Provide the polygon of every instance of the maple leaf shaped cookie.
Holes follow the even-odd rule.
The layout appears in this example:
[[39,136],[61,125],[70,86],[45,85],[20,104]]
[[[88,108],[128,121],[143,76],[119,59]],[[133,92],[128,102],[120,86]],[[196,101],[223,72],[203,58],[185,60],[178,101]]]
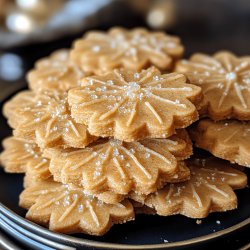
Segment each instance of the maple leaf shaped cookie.
[[81,69],[69,62],[69,50],[63,49],[57,51],[53,53],[48,57],[40,60],[35,64],[35,69],[31,70],[28,74],[27,78],[28,80],[29,86],[33,91],[37,92],[47,90],[66,91],[70,88],[78,86],[78,82],[82,77],[88,75],[81,70]]
[[[233,190],[235,189],[244,188],[247,184],[247,176],[242,172],[233,168],[231,164],[225,161],[214,158],[209,158],[207,159],[191,159],[187,164],[191,172],[191,179],[182,183],[169,184],[162,189],[157,191],[157,192],[146,197],[143,201],[145,205],[155,210],[156,213],[163,216],[167,216],[177,214],[181,214],[193,218],[203,218],[212,212],[221,212],[237,208],[237,198]],[[139,202],[142,197],[139,196]]]
[[171,36],[160,32],[150,32],[145,29],[139,28],[131,30],[127,30],[122,28],[112,28],[107,33],[103,32],[90,32],[81,39],[77,40],[71,53],[71,60],[86,72],[94,73],[96,74],[105,73],[115,68],[121,68],[121,67],[129,69],[138,70],[149,67],[151,65],[157,66],[160,70],[166,70],[171,68],[174,61],[182,56],[184,49],[178,37]]
[[48,91],[41,93],[35,93],[31,91],[24,91],[19,93],[4,105],[4,113],[7,118],[9,123],[14,129],[14,135],[21,138],[37,143],[41,148],[50,147],[75,147],[82,148],[86,146],[96,138],[89,134],[85,125],[76,123],[71,117],[67,102],[67,94],[54,91]]
[[241,122],[234,120],[230,120],[215,122],[209,119],[205,119],[200,121],[192,127],[189,131],[192,138],[195,142],[196,146],[207,150],[217,157],[228,160],[233,163],[238,163],[238,164],[246,167],[250,167],[250,122]]
[[91,134],[104,137],[112,136],[119,140],[132,141],[143,139],[147,137],[154,138],[165,138],[171,136],[176,128],[182,128],[188,126],[198,118],[198,114],[196,107],[201,99],[201,89],[195,85],[187,84],[184,75],[175,73],[162,75],[156,68],[152,67],[139,73],[134,71],[120,70],[115,70],[105,75],[101,76],[85,77],[82,82],[82,87],[71,89],[68,94],[68,101],[71,107],[71,113],[73,118],[79,123],[86,124]]
[[[109,191],[118,194],[127,195],[130,191],[134,190],[135,192],[149,194],[167,182],[176,182],[189,178],[189,170],[185,167],[180,176],[179,169],[184,163],[177,160],[181,153],[181,159],[188,158],[192,153],[192,149],[190,149],[190,142],[184,142],[180,136],[178,141],[175,136],[172,141],[171,139],[151,139],[128,143],[113,139],[105,140],[100,140],[85,149],[79,150],[49,150],[45,155],[51,159],[50,168],[55,180],[67,184],[71,183],[83,188],[86,191],[92,194],[96,194]],[[184,143],[187,150],[184,156]]]
[[33,179],[45,179],[50,178],[51,174],[49,170],[49,160],[43,157],[42,158],[42,153],[40,149],[37,145],[33,143],[29,143],[21,139],[18,139],[14,137],[8,137],[3,142],[4,151],[0,155],[1,164],[6,172],[17,173],[23,173],[27,171],[31,173]]
[[204,95],[204,102],[202,103],[201,114],[209,117],[215,120],[221,120],[231,118],[235,118],[241,120],[250,120],[250,56],[242,57],[237,57],[229,52],[220,52],[212,56],[201,54],[194,54],[188,61],[184,60],[177,62],[176,71],[185,74],[190,82],[190,83],[195,84],[201,87]]
[[20,201],[19,203],[21,207],[28,209],[26,216],[26,218],[39,224],[47,226],[48,225],[50,230],[65,233],[85,233],[93,235],[102,235],[108,231],[113,224],[124,223],[127,221],[134,219],[134,214],[133,207],[129,201],[125,200],[116,204],[106,204],[91,196],[84,195],[81,189],[69,190],[67,186],[60,183],[57,183],[52,180],[47,180],[32,186],[24,190],[20,196]]

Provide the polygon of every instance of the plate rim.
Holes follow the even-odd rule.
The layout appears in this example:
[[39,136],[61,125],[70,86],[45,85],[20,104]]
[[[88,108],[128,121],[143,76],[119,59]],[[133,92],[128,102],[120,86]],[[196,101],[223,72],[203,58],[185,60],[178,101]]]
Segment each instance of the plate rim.
[[194,245],[200,243],[209,241],[227,235],[243,228],[246,226],[250,225],[250,217],[234,225],[216,232],[202,236],[197,237],[186,240],[175,242],[156,244],[135,245],[129,244],[121,244],[115,243],[99,242],[92,240],[79,238],[69,235],[53,232],[44,227],[27,220],[10,209],[4,205],[0,201],[0,211],[12,221],[17,224],[23,226],[27,229],[29,229],[38,234],[44,236],[48,236],[50,240],[55,240],[58,242],[64,242],[73,244],[77,244],[79,246],[83,246],[99,248],[112,249],[164,249],[168,249],[176,247],[186,247]]
[[8,234],[3,230],[1,228],[0,233],[0,239],[1,239],[0,243],[0,247],[3,247],[0,249],[7,250],[23,250],[17,245],[16,245],[14,241],[9,238],[9,234]]
[[30,242],[32,242],[32,246],[37,247],[37,245],[39,245],[39,249],[41,249],[45,247],[48,247],[59,250],[74,250],[76,249],[70,246],[62,245],[63,244],[57,242],[51,241],[38,235],[33,235],[35,234],[31,232],[24,228],[19,225],[18,225],[7,217],[3,216],[0,215],[0,222],[4,227],[6,232],[10,234],[11,236],[16,238],[20,240],[21,242],[30,246]]
[[[45,235],[49,237],[48,239],[56,240],[58,242],[62,242],[62,241],[73,244],[76,244],[80,246],[95,247],[95,248],[116,249],[168,249],[182,247],[186,247],[201,243],[210,241],[237,231],[249,225],[250,225],[250,217],[234,225],[229,227],[210,234],[176,242],[153,244],[137,245],[100,242],[93,240],[79,238],[69,235],[53,232],[46,228],[34,223],[19,215],[15,212],[10,209],[1,202],[0,203],[0,212],[4,214],[12,221],[17,224],[24,226],[29,229],[34,229],[37,234],[41,235]],[[14,86],[0,96],[0,103],[1,105],[13,95],[17,91],[24,89],[26,82],[21,82],[23,83]]]

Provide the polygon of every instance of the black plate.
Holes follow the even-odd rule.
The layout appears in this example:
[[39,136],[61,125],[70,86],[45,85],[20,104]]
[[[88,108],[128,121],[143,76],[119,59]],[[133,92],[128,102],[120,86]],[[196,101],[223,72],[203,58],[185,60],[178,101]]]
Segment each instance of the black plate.
[[[22,189],[22,185],[23,175],[7,174],[0,168],[0,198],[1,220],[9,220],[13,228],[18,227],[24,230],[28,230],[38,236],[36,240],[39,241],[39,237],[64,244],[71,246],[89,246],[96,247],[132,249],[137,248],[145,249],[154,247],[154,249],[159,248],[174,247],[196,245],[206,242],[236,231],[241,228],[250,224],[250,188],[236,191],[239,203],[238,209],[224,213],[215,213],[211,214],[206,218],[202,220],[202,224],[197,225],[196,220],[187,218],[181,215],[166,217],[143,215],[138,215],[136,220],[122,225],[115,225],[104,237],[97,237],[81,234],[77,234],[72,236],[68,236],[55,233],[34,224],[23,219],[25,211],[18,206],[18,197]],[[5,137],[11,134],[11,131],[2,115],[0,115],[1,126],[0,135],[1,140]],[[250,176],[250,172],[247,168],[247,175]]]

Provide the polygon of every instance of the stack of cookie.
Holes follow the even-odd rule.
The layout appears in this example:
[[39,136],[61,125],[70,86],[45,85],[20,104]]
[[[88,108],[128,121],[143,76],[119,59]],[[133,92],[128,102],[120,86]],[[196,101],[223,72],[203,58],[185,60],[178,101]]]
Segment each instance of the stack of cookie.
[[185,60],[180,61],[176,66],[176,71],[184,73],[191,83],[201,87],[203,92],[204,98],[201,106],[200,115],[209,118],[200,120],[195,126],[190,129],[191,138],[195,141],[197,147],[207,150],[218,157],[246,167],[250,167],[250,57],[237,57],[231,53],[227,52],[220,52],[212,56],[201,54],[196,54],[191,57],[189,61]]
[[[230,163],[215,158],[201,159],[195,156],[187,160],[192,154],[192,143],[185,128],[199,119],[198,111],[210,110],[208,105],[204,109],[204,104],[208,100],[201,95],[203,88],[186,82],[186,78],[183,74],[172,72],[177,61],[183,55],[183,47],[178,38],[157,32],[152,32],[142,29],[127,30],[115,28],[107,32],[91,32],[77,42],[71,50],[61,50],[38,62],[35,68],[28,75],[29,90],[19,93],[4,105],[4,113],[13,129],[13,136],[5,140],[3,144],[5,149],[1,156],[1,162],[7,172],[25,172],[24,190],[20,197],[20,205],[28,210],[27,218],[40,224],[48,226],[52,230],[67,233],[82,232],[101,236],[115,223],[122,223],[134,219],[135,212],[146,213],[156,213],[163,216],[181,214],[194,218],[203,218],[213,211],[225,211],[237,207],[237,199],[233,189],[246,187],[247,179],[244,173],[232,167]],[[246,89],[249,94],[249,81]],[[243,92],[237,92],[240,97]],[[250,101],[244,99],[245,104]],[[240,87],[236,90],[243,91]]]

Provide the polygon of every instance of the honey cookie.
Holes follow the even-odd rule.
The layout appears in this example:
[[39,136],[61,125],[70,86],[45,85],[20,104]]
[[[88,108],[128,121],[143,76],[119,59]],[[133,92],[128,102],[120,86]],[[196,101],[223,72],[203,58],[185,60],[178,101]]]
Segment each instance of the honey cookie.
[[5,104],[4,111],[9,123],[14,129],[14,135],[18,137],[32,142],[36,142],[41,148],[50,147],[64,147],[62,148],[72,147],[83,148],[95,139],[95,137],[89,134],[85,125],[76,123],[71,116],[67,101],[67,94],[54,91],[48,91],[37,94],[31,91],[22,91]]
[[153,138],[165,138],[171,136],[177,128],[187,127],[193,122],[198,119],[198,113],[196,107],[201,100],[202,96],[200,88],[194,85],[186,84],[186,79],[184,75],[175,73],[162,75],[156,68],[152,67],[139,73],[134,71],[120,70],[115,70],[105,75],[89,77],[84,78],[82,82],[82,87],[71,89],[68,94],[68,101],[71,107],[71,113],[73,118],[79,123],[87,125],[90,133],[97,136],[106,137],[112,136],[117,139],[129,142],[141,139],[148,137]]
[[32,186],[24,190],[20,196],[20,206],[28,210],[26,218],[36,223],[49,227],[50,230],[63,233],[85,233],[100,236],[107,232],[113,224],[123,223],[134,219],[134,212],[133,207],[129,201],[125,200],[120,203],[114,204],[106,204],[93,197],[84,194],[81,189],[71,190],[65,185],[55,182],[51,180],[47,180]]
[[238,57],[229,52],[220,52],[212,56],[201,54],[195,54],[187,61],[186,59],[178,62],[175,70],[185,74],[190,82],[201,87],[204,95],[204,101],[202,104],[201,115],[209,117],[214,120],[220,120],[234,118],[241,120],[250,120],[250,56]]
[[[162,216],[167,216],[177,214],[181,214],[188,217],[195,218],[203,218],[212,212],[221,212],[237,208],[237,198],[233,190],[246,187],[247,183],[247,176],[242,172],[233,168],[231,164],[225,161],[214,158],[209,158],[207,159],[195,159],[188,161],[187,165],[190,169],[191,173],[191,179],[182,183],[169,184],[162,189],[144,198],[144,204],[149,207],[155,210],[156,213]],[[139,195],[139,202],[141,202],[141,198]],[[136,199],[135,195],[133,198]]]
[[204,149],[209,151],[214,155],[218,157],[229,161],[246,167],[250,167],[250,122],[241,122],[234,120],[230,120],[215,122],[209,119],[205,119],[200,121],[192,127],[189,131],[192,138],[195,142],[196,146]]
[[178,37],[168,35],[161,32],[150,32],[145,29],[139,28],[131,30],[127,30],[122,28],[113,28],[106,32],[90,32],[85,36],[83,38],[76,41],[70,55],[72,62],[82,68],[83,71],[98,74],[102,74],[117,68],[126,68],[132,70],[140,70],[148,67],[152,65],[157,67],[162,70],[168,70],[173,66],[173,62],[182,56],[184,49]]
[[33,179],[45,179],[50,178],[51,174],[49,170],[49,160],[43,157],[42,158],[42,153],[40,149],[37,145],[33,143],[29,143],[21,139],[18,139],[14,137],[8,137],[3,142],[4,151],[0,155],[1,164],[6,172],[15,173],[23,173],[27,171],[31,173]]
[[[177,140],[165,139],[157,141],[157,139],[147,140],[143,140],[139,142],[132,142],[128,143],[113,139],[100,139],[92,145],[84,149],[52,150],[44,154],[51,159],[50,168],[55,180],[67,184],[71,183],[83,188],[87,193],[96,194],[109,191],[118,194],[126,195],[132,190],[138,193],[147,194],[153,192],[167,182],[176,182],[189,178],[189,169],[185,166],[182,174],[180,175],[180,168],[184,163],[180,161],[174,156],[176,151],[178,156],[179,147]],[[192,152],[187,150],[186,155],[181,158],[188,158]],[[176,145],[176,150],[172,149]],[[187,149],[190,147],[187,144]]]
[[57,51],[53,53],[48,57],[40,60],[35,64],[35,68],[28,73],[27,78],[30,87],[33,91],[38,92],[46,90],[65,91],[69,90],[70,88],[79,86],[79,80],[83,77],[87,75],[87,74],[83,72],[80,68],[72,64],[69,60],[69,50],[63,49]]

